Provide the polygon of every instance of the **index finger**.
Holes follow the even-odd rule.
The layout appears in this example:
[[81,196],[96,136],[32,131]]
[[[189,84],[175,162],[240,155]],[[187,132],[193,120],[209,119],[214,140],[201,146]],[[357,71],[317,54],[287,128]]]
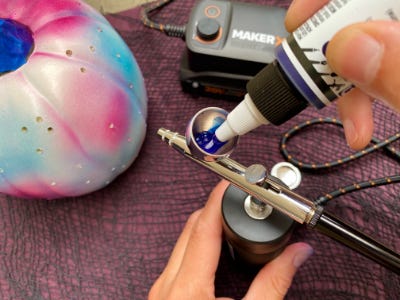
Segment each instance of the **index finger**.
[[296,29],[308,19],[316,12],[326,4],[330,1],[328,0],[293,0],[293,1],[288,9],[286,17],[285,22],[286,29],[290,32],[294,31]]

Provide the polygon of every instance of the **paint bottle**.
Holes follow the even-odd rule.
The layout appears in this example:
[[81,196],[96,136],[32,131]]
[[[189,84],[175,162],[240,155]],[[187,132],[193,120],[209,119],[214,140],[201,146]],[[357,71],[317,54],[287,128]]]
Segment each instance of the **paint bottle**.
[[276,48],[276,60],[267,66],[247,83],[247,93],[242,102],[238,104],[233,111],[229,113],[226,120],[215,132],[217,140],[224,142],[238,135],[242,135],[263,124],[269,124],[280,125],[296,115],[310,105],[320,109],[350,90],[353,86],[351,82],[345,80],[334,73],[326,62],[325,51],[330,40],[336,32],[350,24],[372,20],[385,20],[400,21],[400,0],[332,0],[297,29]]

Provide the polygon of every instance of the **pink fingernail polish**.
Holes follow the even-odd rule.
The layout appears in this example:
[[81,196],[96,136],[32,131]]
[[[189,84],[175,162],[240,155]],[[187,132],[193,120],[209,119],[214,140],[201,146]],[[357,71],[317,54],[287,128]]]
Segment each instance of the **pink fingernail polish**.
[[308,247],[305,247],[296,254],[293,260],[293,265],[297,268],[299,268],[314,252],[313,247],[312,249],[309,245]]

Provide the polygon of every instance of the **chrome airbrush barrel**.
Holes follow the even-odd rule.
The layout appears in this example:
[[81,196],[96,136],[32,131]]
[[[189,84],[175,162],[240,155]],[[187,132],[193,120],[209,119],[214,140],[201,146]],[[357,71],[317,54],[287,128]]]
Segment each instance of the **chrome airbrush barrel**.
[[230,155],[238,143],[238,136],[224,144],[216,153],[209,153],[199,146],[195,138],[196,134],[208,130],[213,127],[213,123],[215,119],[226,117],[227,113],[219,108],[211,107],[202,110],[192,118],[186,130],[186,137],[164,128],[158,129],[158,135],[172,147],[187,158],[212,171],[241,189],[248,194],[280,211],[294,220],[299,223],[312,223],[316,211],[320,211],[313,202],[295,193],[285,186],[278,183],[267,176],[264,180],[264,184],[261,185],[249,182],[245,175],[247,168],[239,163],[229,158]]
[[233,160],[228,157],[219,157],[211,161],[212,156],[206,156],[207,160],[193,155],[186,143],[185,137],[177,133],[161,127],[158,131],[158,135],[173,148],[183,155],[187,158],[212,171],[221,177],[229,181],[233,184],[252,196],[280,211],[302,225],[304,223],[308,224],[312,221],[317,208],[315,204],[309,200],[293,192],[289,189],[275,182],[266,177],[264,186],[260,186],[253,183],[248,182],[245,177],[246,167]]

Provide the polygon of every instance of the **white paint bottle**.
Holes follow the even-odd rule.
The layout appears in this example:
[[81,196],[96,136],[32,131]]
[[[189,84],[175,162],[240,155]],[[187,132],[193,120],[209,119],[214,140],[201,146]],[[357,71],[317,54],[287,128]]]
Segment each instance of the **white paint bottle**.
[[297,114],[309,105],[321,109],[348,91],[353,87],[352,83],[340,77],[333,72],[327,63],[325,55],[325,50],[330,40],[336,32],[348,25],[359,22],[374,20],[390,20],[398,23],[400,16],[400,0],[332,0],[316,13],[288,37],[276,48],[276,60],[267,66],[248,82],[246,95],[244,99],[233,111],[229,113],[226,120],[215,132],[217,139],[222,142],[226,141],[237,135],[241,135],[263,124],[269,124],[280,125]]

